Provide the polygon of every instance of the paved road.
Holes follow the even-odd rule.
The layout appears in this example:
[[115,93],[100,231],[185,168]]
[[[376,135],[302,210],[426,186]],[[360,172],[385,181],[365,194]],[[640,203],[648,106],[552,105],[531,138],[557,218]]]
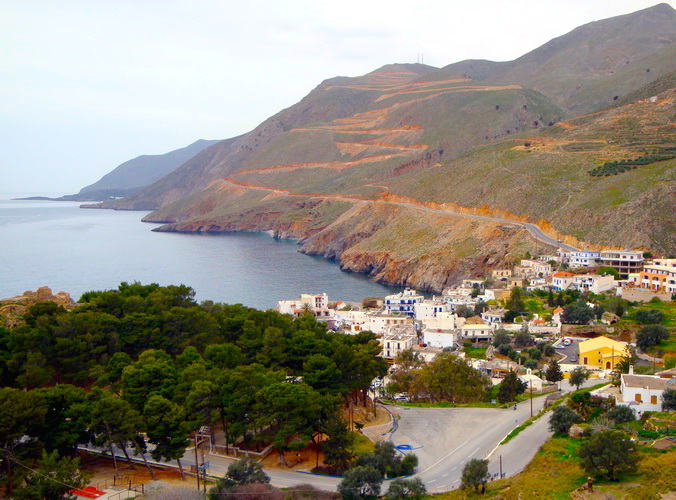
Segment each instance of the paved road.
[[[419,459],[419,468],[415,476],[422,479],[431,493],[447,491],[459,487],[462,468],[470,458],[490,458],[489,472],[499,474],[499,459],[502,455],[503,471],[507,477],[517,474],[530,462],[539,449],[551,435],[548,429],[548,415],[543,416],[504,446],[499,444],[512,429],[530,418],[530,400],[518,404],[516,409],[455,408],[449,409],[392,407],[400,416],[398,428],[390,437],[395,445],[410,445]],[[340,480],[336,478],[305,474],[293,470],[265,469],[273,485],[286,488],[305,483],[329,491],[335,491]],[[207,454],[206,458],[210,463],[209,473],[213,476],[224,476],[232,459]],[[190,449],[181,461],[187,471],[195,463],[194,450]],[[545,397],[533,398],[533,410],[536,414],[544,405]],[[585,382],[584,387],[589,387],[606,381],[601,379],[592,379]],[[562,392],[569,392],[574,389],[565,379],[561,384]],[[388,483],[384,482],[383,493],[387,490]],[[116,450],[116,454],[122,458],[122,453]],[[176,466],[175,462],[168,462],[172,466]]]
[[302,196],[314,198],[329,199],[334,199],[365,204],[385,204],[397,206],[440,215],[455,216],[501,223],[514,226],[518,226],[526,229],[533,238],[543,243],[557,248],[561,248],[568,251],[573,251],[578,250],[577,248],[562,242],[545,234],[537,225],[530,223],[494,217],[455,212],[447,210],[435,209],[402,202],[398,202],[381,200],[367,200],[346,195],[314,195],[310,194],[306,195],[291,195],[289,191],[237,182],[231,179],[223,179],[221,180],[235,187],[267,191],[287,196]]

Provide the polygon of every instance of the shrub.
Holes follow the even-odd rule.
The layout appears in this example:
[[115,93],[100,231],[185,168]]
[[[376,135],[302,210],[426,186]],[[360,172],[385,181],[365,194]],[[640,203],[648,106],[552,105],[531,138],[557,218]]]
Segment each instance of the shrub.
[[662,395],[662,411],[671,411],[676,410],[676,389],[669,388],[664,391]]
[[591,474],[603,476],[616,482],[624,473],[632,472],[636,470],[640,455],[636,443],[631,440],[629,436],[619,431],[608,430],[596,433],[580,446],[579,450],[580,464],[585,471]]
[[636,344],[640,349],[644,351],[668,338],[669,334],[668,330],[664,327],[660,325],[649,325],[644,327],[638,332]]
[[491,478],[488,472],[488,467],[489,461],[485,459],[472,459],[464,465],[462,473],[461,486],[464,489],[472,487],[478,492],[480,487],[482,487],[482,494],[485,490],[486,482]]
[[347,471],[338,486],[338,491],[344,499],[351,500],[355,500],[367,497],[377,497],[380,493],[383,477],[379,470],[370,466],[356,466]]
[[630,422],[635,420],[636,418],[634,411],[628,406],[620,405],[610,410],[607,414],[608,418],[612,419],[616,424],[625,423]]
[[407,498],[419,499],[426,495],[427,492],[424,484],[421,479],[417,478],[411,480],[401,479],[396,479],[390,484],[386,498],[394,499]]
[[660,324],[663,320],[663,315],[661,311],[654,309],[649,310],[640,310],[636,313],[635,318],[638,323],[647,324]]
[[579,414],[570,408],[561,405],[556,407],[552,413],[549,422],[549,429],[556,433],[566,434],[572,425],[580,422],[581,418]]

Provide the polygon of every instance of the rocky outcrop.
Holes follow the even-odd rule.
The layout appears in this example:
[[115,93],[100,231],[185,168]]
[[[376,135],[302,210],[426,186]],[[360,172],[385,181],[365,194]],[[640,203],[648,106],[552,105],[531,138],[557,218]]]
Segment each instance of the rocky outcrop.
[[31,306],[37,303],[46,301],[53,302],[67,309],[73,309],[77,304],[71,297],[69,293],[63,291],[53,294],[51,288],[45,286],[39,288],[35,291],[25,291],[22,295],[4,299],[0,299],[0,319],[6,327],[12,328],[23,324],[23,316]]

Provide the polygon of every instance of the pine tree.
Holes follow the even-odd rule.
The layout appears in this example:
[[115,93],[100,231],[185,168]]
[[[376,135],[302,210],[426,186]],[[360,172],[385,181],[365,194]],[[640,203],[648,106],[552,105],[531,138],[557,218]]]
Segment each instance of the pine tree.
[[550,382],[557,383],[563,379],[563,374],[559,364],[556,360],[552,359],[549,363],[545,373],[546,379]]

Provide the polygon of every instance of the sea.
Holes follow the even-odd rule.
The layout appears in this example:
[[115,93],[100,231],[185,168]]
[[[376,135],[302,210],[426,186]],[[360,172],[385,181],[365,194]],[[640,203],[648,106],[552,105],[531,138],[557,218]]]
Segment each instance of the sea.
[[158,225],[140,222],[147,212],[82,209],[74,202],[30,201],[11,200],[12,194],[0,195],[0,298],[10,297],[48,285],[54,292],[67,291],[76,301],[85,291],[115,289],[122,282],[158,283],[162,285],[184,284],[194,288],[197,301],[209,300],[264,309],[274,308],[278,300],[298,298],[301,293],[328,293],[329,300],[358,301],[365,297],[381,297],[400,290],[373,282],[363,274],[342,272],[336,262],[300,253],[298,244],[294,241],[276,239],[266,233],[235,232],[218,234],[194,233],[165,233],[151,232]]

